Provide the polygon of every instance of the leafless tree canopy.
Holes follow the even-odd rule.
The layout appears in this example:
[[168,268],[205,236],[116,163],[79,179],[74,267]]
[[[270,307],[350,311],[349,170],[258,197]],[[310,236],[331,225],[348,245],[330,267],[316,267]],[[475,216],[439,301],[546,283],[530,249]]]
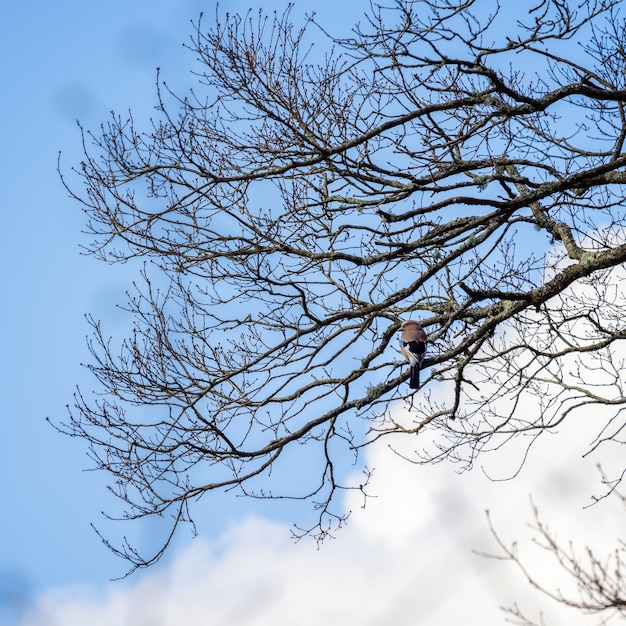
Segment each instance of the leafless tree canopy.
[[[253,496],[302,498],[314,502],[315,518],[301,529],[321,538],[345,519],[339,496],[345,488],[366,490],[368,473],[357,453],[375,439],[398,430],[415,439],[415,462],[431,462],[447,458],[470,466],[477,455],[524,434],[531,440],[587,406],[607,405],[612,413],[598,427],[597,449],[619,439],[625,424],[622,366],[615,348],[626,336],[624,293],[617,285],[626,255],[624,195],[626,155],[626,28],[614,0],[546,0],[505,4],[473,0],[400,0],[370,7],[353,29],[341,36],[312,17],[302,22],[289,9],[283,14],[219,15],[198,21],[189,47],[197,58],[191,92],[177,96],[158,80],[157,113],[151,122],[117,114],[97,132],[85,132],[85,161],[64,181],[88,215],[93,254],[110,263],[144,259],[128,303],[135,327],[125,340],[111,339],[93,318],[92,368],[100,395],[79,395],[63,430],[88,441],[95,464],[113,475],[113,488],[126,504],[125,517],[171,515],[172,528],[190,516],[189,505],[210,490],[228,488]],[[430,336],[421,389],[412,394],[396,341],[401,322],[410,318],[420,321]],[[163,554],[141,555],[127,545],[117,549],[136,566],[151,564]],[[405,402],[411,420],[393,419]]]

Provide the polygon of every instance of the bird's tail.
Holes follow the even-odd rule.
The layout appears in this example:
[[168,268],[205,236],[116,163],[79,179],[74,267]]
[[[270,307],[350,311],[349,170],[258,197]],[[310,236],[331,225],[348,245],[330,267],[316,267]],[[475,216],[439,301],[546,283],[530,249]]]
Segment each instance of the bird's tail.
[[409,384],[410,388],[414,389],[418,389],[420,386],[420,369],[419,365],[415,365],[410,367],[410,377]]

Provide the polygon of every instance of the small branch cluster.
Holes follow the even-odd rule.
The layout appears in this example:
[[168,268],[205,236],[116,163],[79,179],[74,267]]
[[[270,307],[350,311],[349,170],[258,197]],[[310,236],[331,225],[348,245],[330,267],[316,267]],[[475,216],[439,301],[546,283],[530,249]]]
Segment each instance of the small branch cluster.
[[[546,577],[537,572],[538,568],[528,564],[521,556],[516,543],[509,545],[504,542],[489,521],[492,533],[500,549],[500,554],[487,556],[512,562],[523,575],[529,585],[547,598],[560,605],[574,609],[588,615],[601,615],[604,624],[616,616],[626,617],[626,545],[621,541],[612,554],[601,558],[590,547],[578,548],[571,542],[564,545],[558,541],[556,536],[541,520],[537,507],[533,504],[534,520],[535,544],[542,549],[558,568],[561,575],[559,583],[545,581]],[[515,623],[525,626],[537,626],[536,622],[530,619],[517,604],[504,610],[515,619]],[[571,591],[563,591],[564,586],[569,586]]]

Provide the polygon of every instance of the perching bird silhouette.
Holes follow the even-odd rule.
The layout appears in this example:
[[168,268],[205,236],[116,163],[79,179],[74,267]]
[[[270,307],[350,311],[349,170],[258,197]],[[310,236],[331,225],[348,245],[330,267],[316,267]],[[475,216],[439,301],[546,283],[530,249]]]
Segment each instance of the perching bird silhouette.
[[421,325],[417,322],[413,320],[405,320],[401,326],[401,336],[400,340],[402,353],[410,365],[410,373],[409,386],[413,389],[419,388],[420,384],[420,370],[425,356],[426,350],[427,335]]

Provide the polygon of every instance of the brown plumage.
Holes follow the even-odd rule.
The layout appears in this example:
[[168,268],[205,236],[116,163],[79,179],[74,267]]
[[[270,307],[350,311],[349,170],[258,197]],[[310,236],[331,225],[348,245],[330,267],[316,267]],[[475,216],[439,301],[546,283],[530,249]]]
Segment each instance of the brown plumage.
[[403,322],[401,329],[401,350],[408,363],[410,364],[410,375],[409,384],[412,389],[417,389],[420,385],[420,369],[424,359],[426,351],[427,336],[421,325],[417,322],[413,320],[408,320]]

